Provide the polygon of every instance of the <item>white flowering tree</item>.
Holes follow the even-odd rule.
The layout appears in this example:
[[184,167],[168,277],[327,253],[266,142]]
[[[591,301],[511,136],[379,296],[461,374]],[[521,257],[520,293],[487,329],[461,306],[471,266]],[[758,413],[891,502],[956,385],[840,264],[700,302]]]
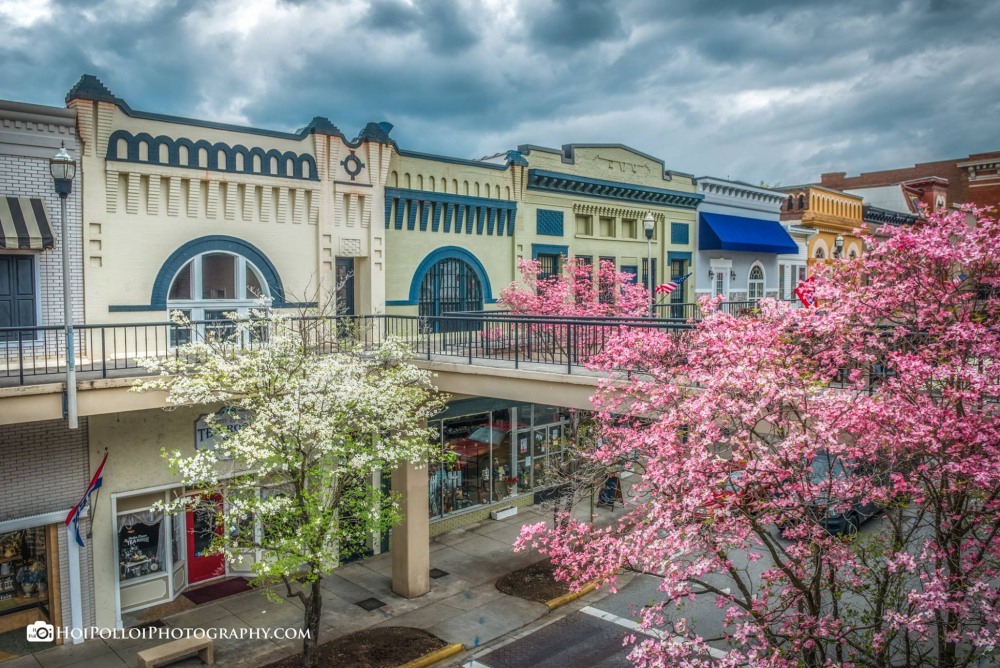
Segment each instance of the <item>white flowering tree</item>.
[[188,487],[203,491],[164,509],[170,513],[183,508],[215,514],[223,529],[212,537],[212,548],[233,564],[251,558],[257,586],[279,584],[287,597],[298,597],[304,606],[303,666],[316,666],[322,601],[321,578],[362,548],[367,540],[401,520],[395,501],[372,484],[374,474],[408,462],[422,465],[436,455],[425,420],[441,410],[446,398],[433,390],[430,373],[411,364],[409,348],[392,338],[359,349],[341,322],[321,316],[291,317],[263,307],[244,317],[232,313],[221,327],[191,324],[175,313],[177,325],[191,330],[190,342],[180,347],[170,360],[144,360],[141,365],[159,376],[138,381],[134,391],[166,391],[169,405],[222,407],[206,418],[213,433],[213,447],[193,453],[163,452],[171,467]]

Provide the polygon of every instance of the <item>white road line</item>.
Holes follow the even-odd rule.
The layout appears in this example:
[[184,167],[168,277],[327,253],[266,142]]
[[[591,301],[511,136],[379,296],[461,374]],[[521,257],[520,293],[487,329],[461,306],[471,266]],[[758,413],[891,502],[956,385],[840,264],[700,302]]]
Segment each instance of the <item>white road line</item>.
[[[647,631],[642,630],[638,622],[631,619],[621,617],[609,612],[603,611],[590,606],[586,606],[579,611],[626,628],[634,632],[652,636],[660,640],[664,639],[664,634],[656,629],[651,629]],[[727,654],[727,652],[709,646],[708,652],[714,658],[719,659],[724,658]],[[683,640],[679,635],[676,640]]]
[[468,668],[491,668],[475,660],[471,660],[470,662],[466,663],[462,663],[461,666],[468,666]]

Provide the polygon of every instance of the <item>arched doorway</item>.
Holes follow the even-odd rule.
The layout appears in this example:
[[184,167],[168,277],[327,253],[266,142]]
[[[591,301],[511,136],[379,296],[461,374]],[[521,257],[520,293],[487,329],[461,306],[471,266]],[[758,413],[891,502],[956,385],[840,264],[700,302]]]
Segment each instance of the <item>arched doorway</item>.
[[418,314],[422,317],[440,316],[455,312],[483,310],[483,287],[478,275],[469,263],[459,258],[449,257],[440,260],[431,266],[423,277],[420,286],[418,305]]

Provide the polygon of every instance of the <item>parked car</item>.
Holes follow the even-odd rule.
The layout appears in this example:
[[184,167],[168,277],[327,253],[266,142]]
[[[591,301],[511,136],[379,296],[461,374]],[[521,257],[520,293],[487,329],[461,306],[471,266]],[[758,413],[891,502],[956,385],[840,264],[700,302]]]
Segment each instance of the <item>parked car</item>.
[[711,490],[709,500],[694,513],[701,518],[707,518],[715,513],[735,505],[746,502],[763,501],[772,496],[772,491],[769,487],[759,483],[746,484],[742,479],[745,475],[745,466],[735,462],[728,465],[729,473],[726,480]]
[[[863,523],[881,512],[881,508],[871,501],[853,500],[848,510],[842,510],[845,500],[817,497],[812,505],[813,514],[830,534],[855,533]],[[812,484],[821,486],[833,479],[840,479],[856,474],[866,473],[865,469],[859,466],[852,466],[841,458],[835,458],[825,451],[819,451],[810,463]],[[836,507],[836,512],[830,509]]]

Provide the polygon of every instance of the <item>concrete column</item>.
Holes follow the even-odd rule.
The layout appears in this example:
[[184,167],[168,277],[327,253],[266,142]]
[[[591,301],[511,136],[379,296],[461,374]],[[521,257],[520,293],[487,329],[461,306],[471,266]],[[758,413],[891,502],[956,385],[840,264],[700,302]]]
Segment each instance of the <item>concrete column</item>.
[[415,598],[429,592],[429,548],[428,473],[426,467],[418,469],[414,464],[406,463],[392,471],[391,484],[392,492],[401,494],[400,505],[404,521],[392,529],[391,540],[392,570],[392,592],[406,598]]

